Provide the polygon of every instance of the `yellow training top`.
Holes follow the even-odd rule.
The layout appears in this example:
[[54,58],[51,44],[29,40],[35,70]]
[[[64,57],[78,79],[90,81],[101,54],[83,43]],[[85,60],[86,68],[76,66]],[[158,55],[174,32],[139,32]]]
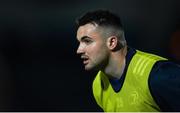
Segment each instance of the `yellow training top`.
[[123,85],[120,91],[119,92],[115,92],[112,87],[106,75],[101,71],[99,71],[95,78],[93,82],[93,92],[95,99],[97,103],[104,111],[109,112],[127,112],[125,111],[132,112],[136,112],[134,111],[143,112],[148,112],[152,111],[153,112],[160,111],[159,107],[158,106],[155,102],[152,97],[149,89],[148,82],[149,75],[153,66],[157,61],[162,60],[166,60],[166,59],[159,56],[143,52],[137,50],[137,51],[130,62],[129,66],[128,67]]

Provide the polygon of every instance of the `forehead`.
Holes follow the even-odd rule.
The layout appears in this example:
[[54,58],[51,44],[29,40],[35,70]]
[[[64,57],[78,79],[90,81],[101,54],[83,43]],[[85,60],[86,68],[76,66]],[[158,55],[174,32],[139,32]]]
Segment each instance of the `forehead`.
[[84,25],[79,27],[77,31],[77,38],[79,41],[82,37],[86,36],[90,37],[94,37],[98,35],[97,29],[97,25],[90,24],[86,24]]

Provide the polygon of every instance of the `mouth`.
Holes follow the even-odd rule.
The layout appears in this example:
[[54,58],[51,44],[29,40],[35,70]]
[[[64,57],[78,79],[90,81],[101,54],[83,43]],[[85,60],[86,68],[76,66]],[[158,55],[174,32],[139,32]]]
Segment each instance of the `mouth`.
[[82,61],[83,59],[83,64],[86,65],[89,63],[89,58],[86,56],[81,56]]
[[90,62],[89,61],[88,59],[84,59],[83,62],[84,65],[86,65]]

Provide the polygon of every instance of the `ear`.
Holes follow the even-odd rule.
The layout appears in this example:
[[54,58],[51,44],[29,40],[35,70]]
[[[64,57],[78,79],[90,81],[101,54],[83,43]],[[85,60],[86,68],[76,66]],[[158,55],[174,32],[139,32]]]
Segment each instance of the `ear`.
[[108,38],[107,41],[107,47],[111,50],[115,50],[117,48],[118,44],[118,38],[116,36],[112,36]]

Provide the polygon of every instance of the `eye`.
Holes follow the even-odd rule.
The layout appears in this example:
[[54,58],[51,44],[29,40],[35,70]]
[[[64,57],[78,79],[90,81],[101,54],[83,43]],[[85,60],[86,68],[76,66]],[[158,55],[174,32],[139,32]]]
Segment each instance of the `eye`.
[[93,39],[92,38],[87,36],[83,36],[80,40],[82,42],[87,45],[92,43],[93,41]]
[[89,39],[88,39],[84,39],[83,42],[87,44],[89,44],[93,41]]

